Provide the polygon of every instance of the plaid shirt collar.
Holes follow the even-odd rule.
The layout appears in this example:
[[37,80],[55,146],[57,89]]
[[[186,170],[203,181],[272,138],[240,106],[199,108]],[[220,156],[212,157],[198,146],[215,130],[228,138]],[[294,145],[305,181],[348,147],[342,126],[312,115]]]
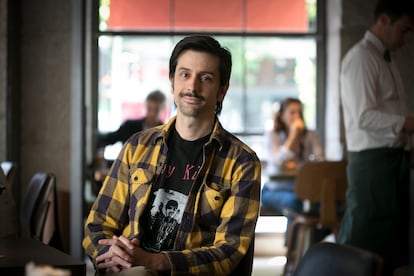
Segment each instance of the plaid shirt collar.
[[[213,140],[217,142],[219,146],[219,151],[223,148],[224,143],[226,134],[226,132],[219,121],[217,117],[215,117],[215,121],[212,133],[209,140],[207,144],[213,143]],[[176,120],[176,116],[174,116],[164,125],[158,127],[162,130],[155,136],[152,142],[153,146],[157,143],[159,139],[163,140],[165,143],[171,130],[175,125]]]

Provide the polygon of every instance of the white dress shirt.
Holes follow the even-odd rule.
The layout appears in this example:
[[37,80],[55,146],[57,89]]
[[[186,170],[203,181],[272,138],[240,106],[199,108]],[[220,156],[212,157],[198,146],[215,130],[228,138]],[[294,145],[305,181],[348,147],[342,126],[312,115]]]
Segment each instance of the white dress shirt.
[[381,41],[371,32],[367,31],[363,39],[351,48],[345,56],[342,62],[341,71],[341,97],[344,115],[345,132],[348,151],[358,151],[375,148],[392,147],[403,147],[407,145],[407,136],[401,132],[407,111],[405,94],[401,77],[394,61],[386,62],[383,56],[385,51],[385,48]]

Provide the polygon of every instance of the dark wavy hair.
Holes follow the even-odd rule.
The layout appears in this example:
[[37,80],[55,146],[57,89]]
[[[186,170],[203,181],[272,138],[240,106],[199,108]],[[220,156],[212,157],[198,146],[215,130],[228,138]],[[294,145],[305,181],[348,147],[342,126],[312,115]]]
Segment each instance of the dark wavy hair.
[[[191,50],[208,53],[218,57],[219,59],[220,85],[223,86],[229,84],[231,73],[232,65],[232,61],[231,54],[229,50],[221,46],[218,41],[213,38],[209,36],[203,35],[195,35],[186,37],[179,41],[175,47],[171,55],[169,63],[169,77],[173,79],[178,61],[179,56],[186,50]],[[217,101],[216,106],[216,115],[220,115],[222,108],[222,102]]]
[[[299,104],[301,107],[301,111],[300,116],[302,120],[304,120],[303,113],[303,104],[299,99],[295,98],[286,98],[285,100],[281,102],[280,107],[278,112],[276,112],[274,122],[275,120],[274,131],[278,133],[280,132],[284,132],[288,134],[289,130],[288,126],[284,123],[282,119],[283,115],[287,108],[290,104],[295,103]],[[305,126],[305,130],[306,132],[306,128]]]
[[403,16],[407,16],[411,18],[411,20],[414,20],[414,1],[412,0],[379,0],[376,5],[374,13],[374,17],[376,21],[377,20],[381,14],[385,13],[386,14],[390,17],[392,23],[393,22],[394,22]]
[[156,102],[162,104],[164,104],[166,100],[166,96],[159,90],[154,90],[147,95],[146,100],[147,101]]

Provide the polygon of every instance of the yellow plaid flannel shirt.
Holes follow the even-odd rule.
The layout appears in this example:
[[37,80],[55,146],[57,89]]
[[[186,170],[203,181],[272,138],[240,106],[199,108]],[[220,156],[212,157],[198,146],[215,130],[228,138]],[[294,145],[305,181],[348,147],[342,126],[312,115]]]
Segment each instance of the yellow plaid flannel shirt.
[[[168,258],[172,267],[171,274],[194,274],[225,275],[230,273],[238,264],[247,251],[252,240],[259,211],[260,195],[261,166],[255,152],[223,128],[217,119],[212,134],[203,151],[203,162],[201,170],[193,184],[175,241],[174,250],[163,252]],[[82,244],[87,254],[93,259],[109,248],[97,244],[99,239],[109,238],[113,235],[122,235],[130,238],[140,236],[140,220],[149,198],[152,184],[160,173],[168,152],[166,142],[168,133],[175,124],[175,118],[172,118],[166,125],[153,128],[133,135],[124,145],[118,157],[114,162],[99,194],[91,209],[85,225],[85,236]]]

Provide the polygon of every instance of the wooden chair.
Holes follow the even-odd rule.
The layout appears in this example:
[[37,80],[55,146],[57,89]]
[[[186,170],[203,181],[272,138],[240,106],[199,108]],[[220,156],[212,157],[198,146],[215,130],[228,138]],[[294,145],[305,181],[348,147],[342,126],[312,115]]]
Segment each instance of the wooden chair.
[[352,246],[325,242],[321,242],[310,247],[301,260],[295,272],[295,276],[306,276],[310,275],[327,276],[333,275],[338,276],[346,276],[350,275],[355,276],[381,276],[383,268],[383,261],[381,257],[375,253]]
[[[338,210],[338,206],[344,207],[345,203],[347,186],[346,167],[346,161],[322,161],[320,162],[307,162],[299,169],[295,183],[295,193],[298,198],[304,201],[308,201],[312,205],[316,204],[320,206],[318,212],[296,212],[289,210],[284,210],[284,214],[293,218],[293,220],[288,231],[287,251],[286,255],[287,261],[285,267],[285,275],[294,272],[304,252],[306,251],[305,244],[312,245],[312,239],[306,239],[306,233],[317,228],[326,228],[331,230],[336,235],[338,231],[342,212]],[[297,227],[297,235],[295,233]]]

